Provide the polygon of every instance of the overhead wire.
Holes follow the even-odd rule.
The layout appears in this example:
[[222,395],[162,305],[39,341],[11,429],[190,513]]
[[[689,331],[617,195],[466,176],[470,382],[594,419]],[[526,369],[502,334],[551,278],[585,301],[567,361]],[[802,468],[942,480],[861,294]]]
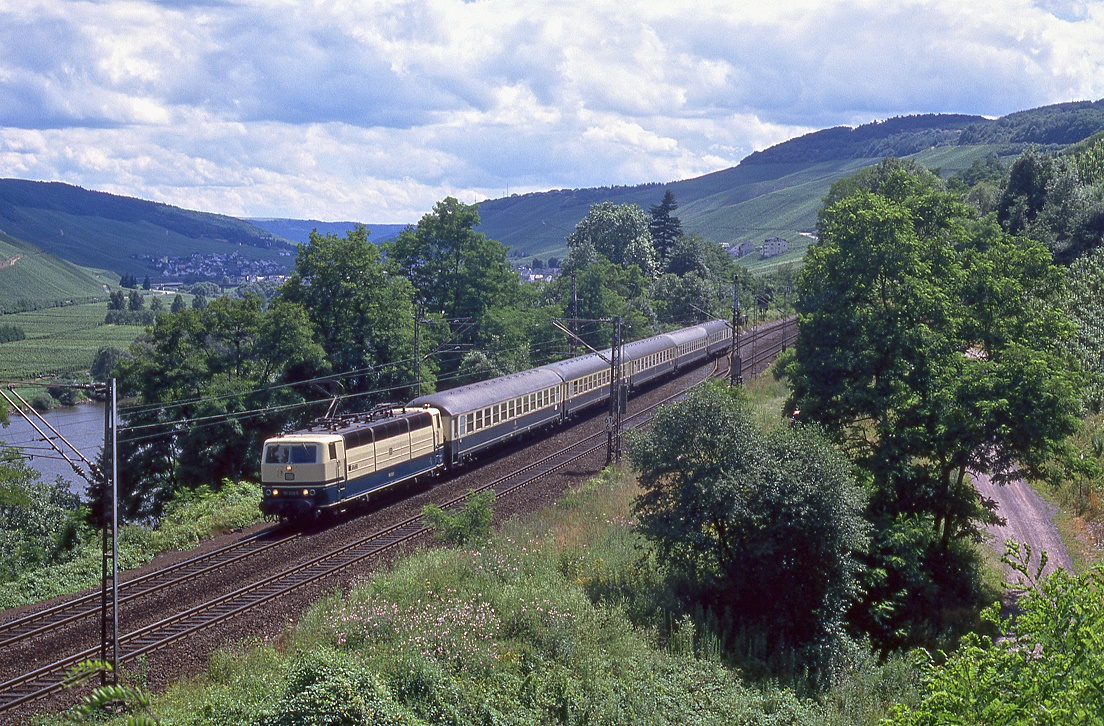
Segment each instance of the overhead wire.
[[[120,409],[120,413],[132,415],[155,410],[164,411],[198,403],[236,398],[324,381],[348,379],[354,376],[412,363],[415,358],[410,357],[396,361],[290,383],[211,397],[202,397],[160,405],[148,404]],[[176,426],[187,424],[190,430],[220,425],[231,420],[243,420],[297,408],[305,408],[333,401],[333,396],[292,403],[228,412],[197,418],[186,417],[173,420],[125,427],[120,431],[136,431]],[[552,354],[567,355],[571,350],[560,337],[523,344],[497,352],[506,353],[528,350],[546,357]],[[388,393],[409,388],[409,382],[348,394],[340,394],[336,399],[345,401]],[[474,344],[452,344],[450,349],[436,351],[430,355],[444,356],[465,354],[474,348]],[[179,435],[184,432],[174,429],[136,437],[127,437],[128,442],[135,443],[159,437]],[[589,321],[576,329],[584,333],[593,331],[600,323],[596,321]],[[438,378],[437,383],[449,382],[465,375],[458,371],[451,375]],[[88,418],[81,420],[86,423],[95,419]]]
[[[275,406],[267,406],[256,409],[246,409],[235,412],[227,412],[200,417],[188,417],[145,424],[128,425],[119,430],[123,431],[138,431],[184,424],[193,425],[197,423],[220,422],[232,419],[238,420],[276,412],[322,404],[336,399],[340,401],[372,396],[410,388],[411,382],[406,382],[384,387],[346,394]],[[465,375],[459,371],[449,376],[438,378],[438,382],[449,382]],[[536,346],[523,345],[507,349],[502,352],[510,352],[526,349],[539,349],[540,343]],[[127,437],[127,441],[139,441],[144,439],[138,437]],[[547,345],[562,345],[562,341],[549,341]],[[234,395],[244,395],[271,390],[267,389]],[[179,432],[162,432],[159,436]],[[198,399],[201,401],[218,399]],[[167,406],[164,408],[173,408],[176,406]],[[147,410],[159,410],[154,407]]]

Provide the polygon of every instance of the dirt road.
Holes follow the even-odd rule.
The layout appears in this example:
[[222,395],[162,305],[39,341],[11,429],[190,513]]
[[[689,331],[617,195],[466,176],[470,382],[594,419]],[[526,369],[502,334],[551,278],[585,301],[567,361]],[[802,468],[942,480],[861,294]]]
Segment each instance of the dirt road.
[[[1054,523],[1055,508],[1044,500],[1025,482],[1017,481],[1001,486],[994,484],[987,475],[975,475],[975,486],[982,496],[995,500],[998,504],[997,514],[1006,519],[1006,524],[1002,526],[990,526],[985,529],[994,536],[991,544],[1003,555],[1005,541],[1009,539],[1031,545],[1033,552],[1032,562],[1037,565],[1040,552],[1045,550],[1048,555],[1048,563],[1044,572],[1049,573],[1059,566],[1072,572],[1072,561]],[[1021,576],[1008,568],[1006,576],[1008,582],[1018,582]]]

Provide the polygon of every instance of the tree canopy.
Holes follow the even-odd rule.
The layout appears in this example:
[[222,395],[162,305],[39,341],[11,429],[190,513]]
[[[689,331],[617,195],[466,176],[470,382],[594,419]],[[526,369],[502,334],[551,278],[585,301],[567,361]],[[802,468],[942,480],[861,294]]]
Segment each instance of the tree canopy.
[[601,202],[592,206],[585,217],[576,225],[575,229],[567,238],[569,249],[568,265],[574,269],[582,268],[594,261],[597,254],[618,265],[635,265],[646,275],[651,276],[658,266],[647,214],[637,204],[614,204],[610,202]]
[[871,475],[875,485],[874,512],[928,517],[939,532],[944,550],[952,538],[976,533],[979,522],[992,520],[993,503],[979,499],[969,480],[970,471],[991,472],[999,481],[1022,475],[1037,477],[1076,425],[1078,373],[1066,346],[1074,330],[1057,305],[1063,292],[1062,277],[1043,244],[1024,238],[1011,238],[991,221],[978,221],[972,209],[944,190],[935,175],[888,160],[833,191],[819,221],[820,243],[811,248],[799,284],[799,336],[789,372],[793,385],[793,403],[806,419],[823,424]]
[[[382,262],[380,250],[368,241],[368,231],[361,225],[341,238],[332,233],[324,236],[312,231],[309,243],[300,245],[293,272],[281,291],[280,298],[300,306],[309,319],[316,339],[323,348],[333,372],[350,374],[345,378],[344,392],[358,392],[408,382],[410,378],[410,357],[413,345],[414,311],[414,290],[406,278],[387,273]],[[404,368],[397,363],[404,360],[409,364]]]
[[125,516],[155,516],[177,488],[212,483],[212,478],[253,476],[259,468],[257,453],[265,435],[311,414],[311,409],[302,407],[305,392],[283,385],[309,379],[330,369],[323,349],[316,343],[306,311],[297,304],[280,300],[266,309],[257,297],[238,299],[222,296],[202,310],[187,309],[158,316],[148,333],[133,344],[129,355],[118,357],[115,370],[123,394],[137,397],[137,403],[123,409],[125,428],[119,443],[120,488]]
[[751,640],[767,644],[755,656],[766,660],[792,647],[810,647],[811,665],[822,667],[834,641],[842,637],[845,613],[858,594],[859,554],[866,549],[868,528],[862,517],[865,500],[850,474],[848,462],[810,426],[762,433],[742,404],[721,387],[696,389],[685,401],[660,410],[648,430],[630,439],[630,453],[643,491],[636,504],[641,531],[656,543],[664,562],[685,582],[691,596],[720,616],[734,618],[733,626],[751,633]]
[[435,205],[433,211],[424,215],[415,227],[408,227],[387,247],[388,265],[408,279],[412,285],[415,296],[424,301],[427,309],[450,319],[463,318],[481,319],[487,309],[513,303],[516,297],[517,276],[506,262],[506,247],[474,230],[479,223],[478,208],[449,197]]

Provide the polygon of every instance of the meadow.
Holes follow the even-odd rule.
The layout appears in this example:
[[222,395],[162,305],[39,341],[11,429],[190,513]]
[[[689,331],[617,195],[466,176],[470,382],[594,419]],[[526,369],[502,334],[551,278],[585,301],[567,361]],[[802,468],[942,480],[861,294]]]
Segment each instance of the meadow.
[[[0,315],[0,325],[14,325],[22,328],[26,336],[23,340],[0,343],[0,380],[28,380],[45,377],[80,377],[88,371],[99,349],[108,346],[125,350],[145,330],[144,326],[103,324],[107,309],[106,302],[94,302]],[[172,297],[166,296],[163,300],[167,310]],[[185,301],[190,302],[191,296],[185,295]]]

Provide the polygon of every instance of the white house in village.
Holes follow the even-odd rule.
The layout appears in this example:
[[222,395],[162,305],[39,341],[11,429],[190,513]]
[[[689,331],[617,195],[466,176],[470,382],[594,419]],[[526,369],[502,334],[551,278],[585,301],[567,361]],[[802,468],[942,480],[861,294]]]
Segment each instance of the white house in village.
[[740,245],[733,245],[730,249],[730,253],[736,257],[741,257],[753,253],[756,248],[752,242],[749,241],[738,244]]
[[776,236],[772,236],[765,239],[760,252],[760,257],[764,259],[776,256],[788,251],[789,247],[788,241],[782,238]]

